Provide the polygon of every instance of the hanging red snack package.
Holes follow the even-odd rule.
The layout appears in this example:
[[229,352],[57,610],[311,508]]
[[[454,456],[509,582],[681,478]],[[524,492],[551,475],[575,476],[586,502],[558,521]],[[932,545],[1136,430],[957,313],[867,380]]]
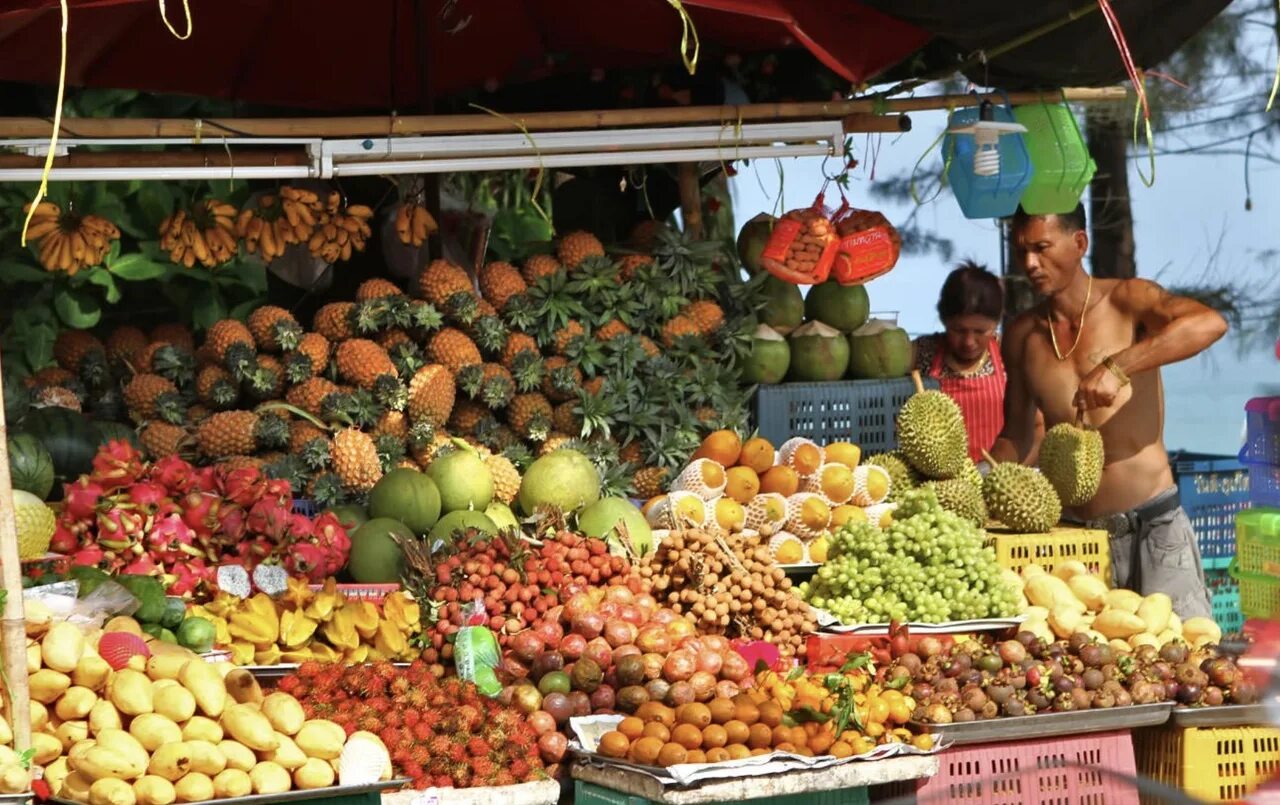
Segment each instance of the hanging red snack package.
[[762,253],[761,264],[775,277],[797,285],[813,285],[823,283],[828,277],[838,242],[835,230],[820,194],[811,207],[788,211],[777,222]]
[[831,268],[831,276],[842,285],[865,283],[886,273],[895,266],[901,252],[901,237],[891,223],[879,212],[854,208],[845,204],[833,219],[838,236],[838,244]]

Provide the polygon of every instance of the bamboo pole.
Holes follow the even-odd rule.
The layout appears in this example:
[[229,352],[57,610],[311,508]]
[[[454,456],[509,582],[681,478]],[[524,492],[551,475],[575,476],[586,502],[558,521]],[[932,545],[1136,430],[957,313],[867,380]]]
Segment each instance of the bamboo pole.
[[[77,118],[64,120],[60,136],[70,138],[127,138],[182,137],[231,140],[240,137],[366,137],[498,132],[517,131],[517,122],[530,131],[741,122],[842,118],[857,114],[870,115],[935,110],[977,105],[981,100],[1004,101],[1004,94],[951,94],[889,99],[859,99],[842,101],[553,112],[544,112],[498,117],[487,114],[416,116],[393,116],[201,119],[125,118]],[[1127,99],[1127,90],[1120,86],[1097,88],[1074,88],[1049,93],[1017,92],[1007,94],[1011,104],[1033,103],[1049,98],[1085,103],[1110,102]],[[52,121],[43,117],[0,118],[0,138],[49,137]]]
[[3,666],[5,674],[3,689],[5,712],[14,736],[14,750],[21,753],[31,746],[31,733],[24,606],[16,528],[15,509],[12,492],[7,445],[7,426],[5,422],[2,387],[0,387],[0,567],[6,599],[0,624],[0,649],[3,653]]
[[685,234],[691,239],[696,240],[701,239],[703,227],[701,192],[697,163],[679,163],[678,172],[678,189]]
[[906,114],[879,115],[867,113],[855,113],[844,117],[842,121],[844,134],[876,133],[897,133],[908,132],[912,130],[912,122],[910,117]]
[[[230,156],[222,148],[212,149],[206,152],[190,151],[113,151],[73,152],[66,156],[56,157],[53,164],[54,169],[117,167],[225,167],[296,166],[310,165],[311,160],[301,147],[290,149],[286,148],[250,150],[239,148]],[[16,154],[0,154],[0,168],[42,168],[45,158]]]

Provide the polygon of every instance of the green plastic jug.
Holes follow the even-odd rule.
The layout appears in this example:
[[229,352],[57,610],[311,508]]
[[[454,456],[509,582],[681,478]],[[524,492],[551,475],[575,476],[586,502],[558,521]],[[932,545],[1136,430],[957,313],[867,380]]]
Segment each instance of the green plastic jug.
[[1027,128],[1024,138],[1033,169],[1030,182],[1019,201],[1025,213],[1036,215],[1067,213],[1075,209],[1096,170],[1096,164],[1090,155],[1073,113],[1066,104],[1041,102],[1014,108],[1014,119]]

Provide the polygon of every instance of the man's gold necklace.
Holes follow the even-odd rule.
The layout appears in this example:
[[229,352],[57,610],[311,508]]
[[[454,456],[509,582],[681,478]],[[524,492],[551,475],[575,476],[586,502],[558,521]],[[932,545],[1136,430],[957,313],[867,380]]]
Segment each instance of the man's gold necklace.
[[1072,347],[1064,356],[1061,352],[1057,341],[1051,313],[1046,311],[1046,320],[1050,333],[1054,351],[1059,361],[1065,360],[1071,356],[1079,345],[1082,336],[1084,323],[1091,296],[1093,278],[1090,274],[1088,281],[1087,292],[1080,316],[1080,320]]

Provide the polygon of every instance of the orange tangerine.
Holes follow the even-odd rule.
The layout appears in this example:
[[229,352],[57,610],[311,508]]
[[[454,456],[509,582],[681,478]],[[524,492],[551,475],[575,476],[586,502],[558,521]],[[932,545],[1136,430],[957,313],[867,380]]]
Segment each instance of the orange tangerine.
[[739,760],[747,758],[751,756],[750,750],[745,746],[741,744],[732,744],[726,747],[728,751],[730,760]]
[[687,752],[685,763],[692,764],[702,764],[708,762],[705,753],[700,749],[688,749]]
[[795,469],[784,466],[774,466],[765,471],[760,478],[760,492],[765,493],[777,493],[787,497],[798,491],[800,479]]
[[660,722],[648,722],[644,727],[643,734],[646,737],[654,737],[665,743],[671,740],[671,728]]
[[682,723],[677,725],[671,732],[671,741],[680,745],[687,749],[693,749],[700,748],[703,744],[703,735],[701,730],[697,727],[691,724],[686,724]]
[[837,506],[831,511],[831,521],[830,526],[834,529],[843,526],[847,523],[853,523],[855,524],[867,522],[867,515],[863,508],[852,505],[846,504]]
[[718,697],[711,700],[707,705],[711,715],[712,723],[723,724],[733,719],[736,708],[734,702],[729,699],[721,697]]
[[747,743],[751,748],[768,748],[772,742],[772,729],[763,723],[758,723],[749,727],[749,735]]
[[855,479],[854,470],[842,464],[836,463],[827,463],[822,466],[808,485],[809,491],[817,492],[822,494],[831,501],[838,504],[846,502],[853,496],[855,489]]
[[711,460],[705,460],[700,462],[701,477],[706,486],[711,489],[721,489],[725,484],[726,480],[725,469],[723,465]]
[[713,748],[705,751],[706,762],[711,763],[723,762],[730,759],[728,751],[723,748]]
[[816,472],[823,462],[823,449],[813,442],[806,439],[793,439],[784,444],[780,452],[787,465],[793,467],[801,477],[808,476]]
[[655,738],[646,736],[634,741],[628,753],[628,758],[637,763],[645,765],[653,765],[657,762],[659,754],[664,746],[663,742]]
[[630,740],[619,731],[610,731],[601,736],[598,746],[600,754],[613,758],[622,758],[626,756],[630,748]]
[[721,497],[715,501],[715,520],[722,530],[733,533],[743,530],[745,524],[746,514],[742,504],[729,497]]
[[643,736],[644,723],[641,719],[634,716],[627,716],[618,725],[617,731],[627,738],[629,741],[633,741]]
[[737,703],[735,710],[735,719],[744,723],[749,726],[756,723],[760,720],[760,712],[758,707],[754,702],[748,701],[742,701]]
[[762,474],[775,464],[776,452],[774,447],[768,440],[761,437],[754,437],[749,439],[743,444],[738,460],[740,464],[753,470],[758,474]]
[[721,747],[725,746],[729,741],[726,727],[721,725],[713,724],[709,724],[701,730],[702,746],[707,749]]
[[705,704],[697,702],[692,702],[680,706],[676,711],[676,719],[683,724],[690,724],[700,729],[706,726],[712,722],[712,716],[709,707]]
[[733,465],[738,462],[743,446],[741,439],[736,433],[730,430],[718,430],[711,433],[704,439],[692,458],[709,458],[727,467]]
[[824,449],[825,457],[828,462],[838,463],[850,468],[857,467],[861,459],[861,450],[858,446],[848,442],[834,442],[826,445]]
[[725,495],[741,504],[745,505],[760,492],[760,479],[756,471],[749,467],[743,466],[730,467],[726,472],[726,482]]
[[642,514],[648,516],[649,512],[659,503],[667,499],[667,495],[658,495],[652,498],[651,498],[642,505],[641,510]]
[[849,743],[842,741],[836,741],[830,746],[829,753],[836,758],[844,758],[852,756],[853,750]]
[[727,735],[727,743],[732,743],[749,744],[751,735],[751,728],[745,723],[737,719],[733,719],[724,724],[724,729]]
[[675,715],[673,710],[665,704],[655,701],[648,701],[640,705],[635,712],[635,716],[646,722],[659,722],[669,727],[675,724]]
[[780,725],[782,720],[783,713],[781,705],[776,701],[771,700],[758,705],[759,722],[772,729]]
[[664,767],[681,764],[687,761],[687,750],[681,745],[674,743],[668,743],[663,745],[659,752],[657,760],[658,765]]

